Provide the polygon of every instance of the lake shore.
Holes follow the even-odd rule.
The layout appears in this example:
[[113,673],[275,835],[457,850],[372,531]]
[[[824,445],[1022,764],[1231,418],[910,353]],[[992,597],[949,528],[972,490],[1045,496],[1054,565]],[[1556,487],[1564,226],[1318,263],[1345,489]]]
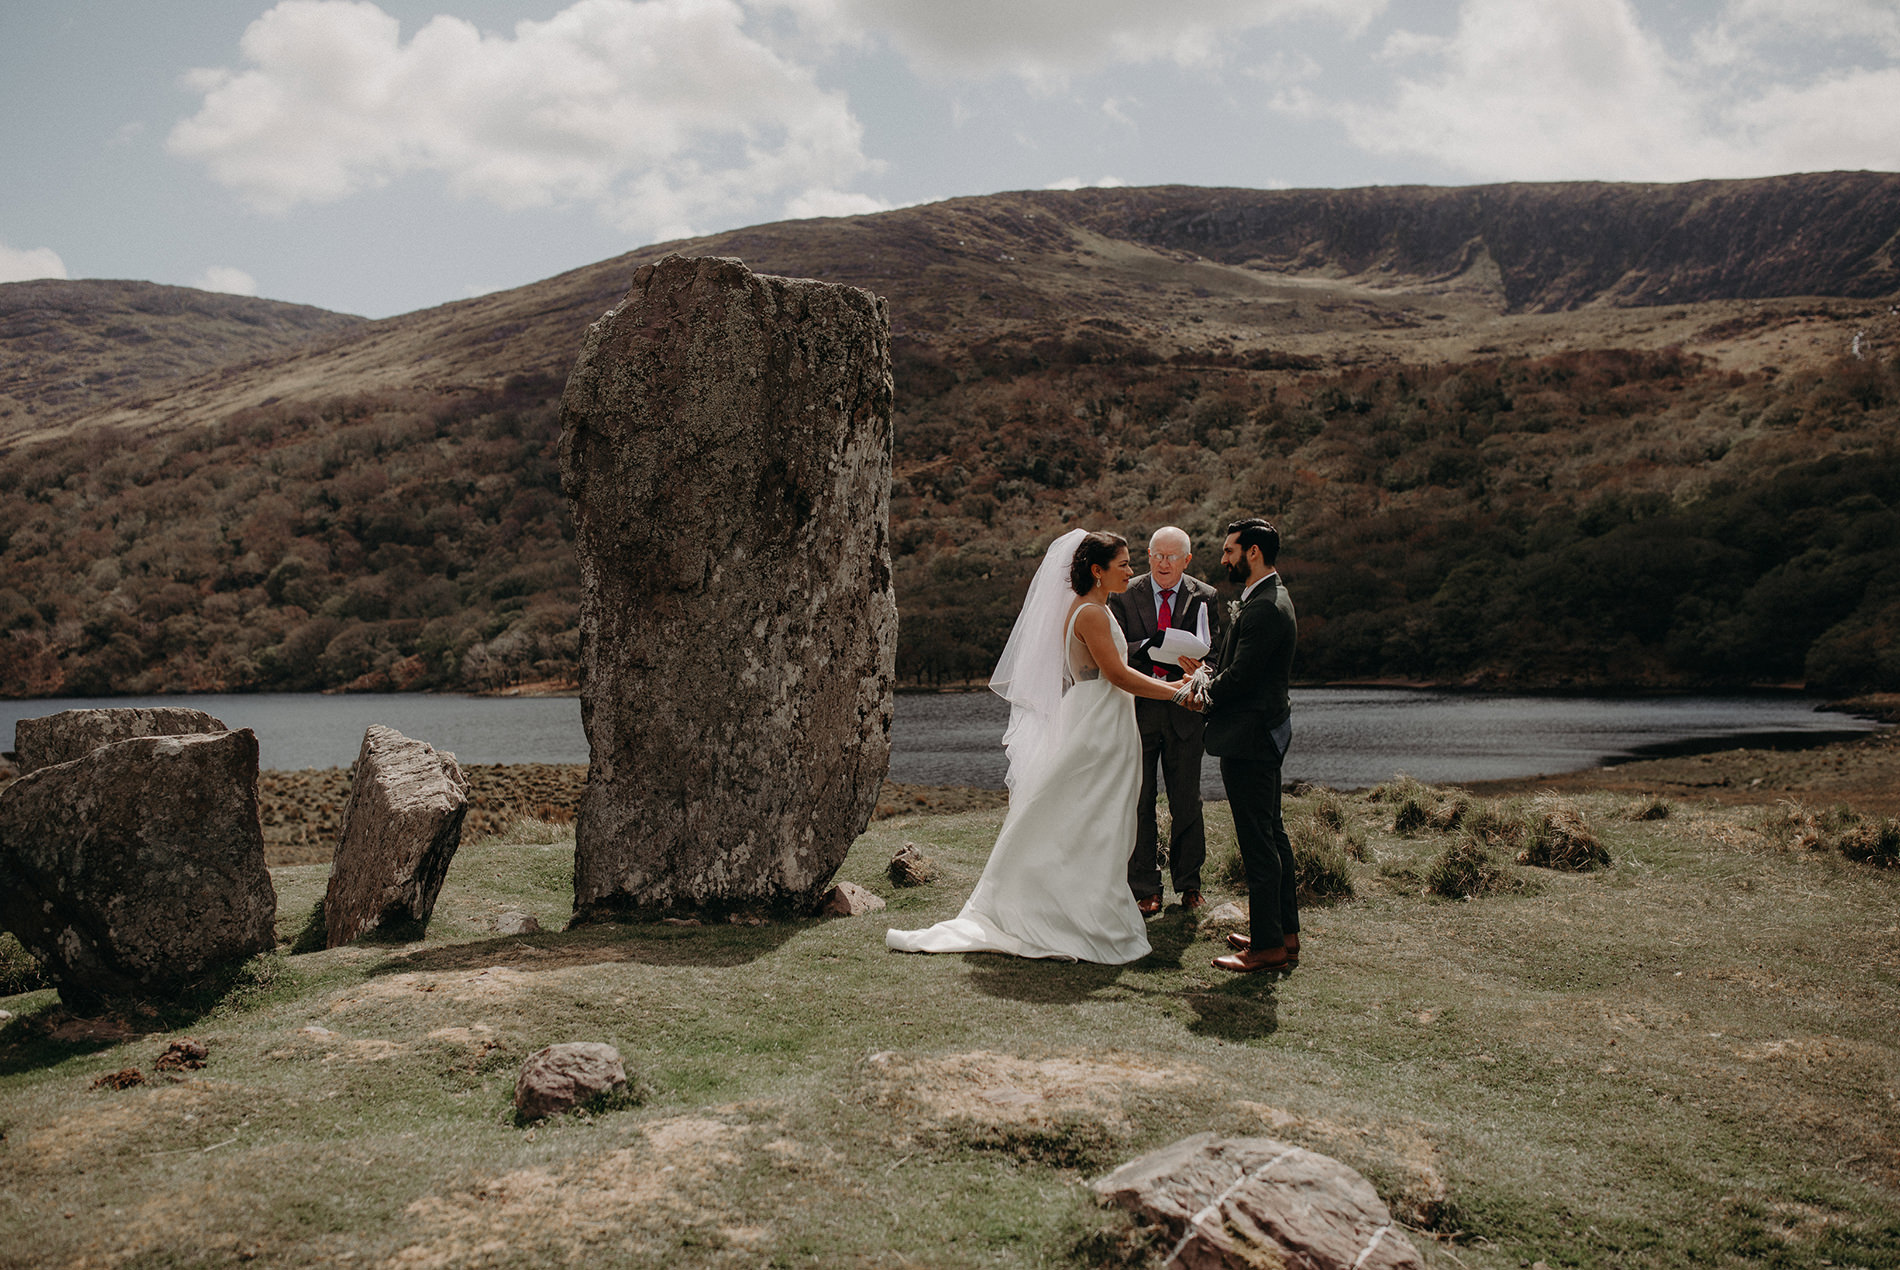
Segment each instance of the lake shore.
[[[1824,806],[1845,804],[1868,815],[1900,816],[1900,730],[1892,729],[1809,748],[1736,748],[1636,761],[1578,771],[1490,781],[1454,782],[1474,793],[1491,797],[1551,790],[1569,793],[1600,792],[1708,801],[1729,806],[1769,806],[1789,800]],[[328,862],[333,851],[350,785],[347,768],[260,772],[259,795],[268,862],[273,866]],[[465,843],[501,833],[522,818],[564,824],[574,819],[586,772],[585,764],[464,764],[470,784],[470,809],[464,825]],[[905,815],[959,813],[1007,806],[1005,791],[957,786],[906,784],[886,781],[873,820]]]

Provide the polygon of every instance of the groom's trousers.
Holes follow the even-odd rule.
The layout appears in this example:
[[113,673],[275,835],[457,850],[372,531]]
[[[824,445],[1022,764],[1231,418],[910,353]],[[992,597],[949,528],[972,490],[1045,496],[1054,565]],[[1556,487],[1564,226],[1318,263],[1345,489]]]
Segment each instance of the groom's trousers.
[[1269,757],[1221,757],[1221,774],[1229,799],[1249,891],[1251,947],[1263,951],[1280,947],[1286,936],[1299,932],[1296,868],[1282,813],[1282,759],[1269,753]]
[[[1200,785],[1203,753],[1200,715],[1162,700],[1136,699],[1136,717],[1143,747],[1141,788],[1138,798],[1136,838],[1127,873],[1131,891],[1138,900],[1162,896],[1163,878],[1159,863],[1157,799],[1158,786],[1165,785],[1169,804],[1170,828],[1168,855],[1169,871],[1176,894],[1202,890],[1202,870],[1207,852]],[[1175,714],[1186,716],[1188,727],[1179,726]]]

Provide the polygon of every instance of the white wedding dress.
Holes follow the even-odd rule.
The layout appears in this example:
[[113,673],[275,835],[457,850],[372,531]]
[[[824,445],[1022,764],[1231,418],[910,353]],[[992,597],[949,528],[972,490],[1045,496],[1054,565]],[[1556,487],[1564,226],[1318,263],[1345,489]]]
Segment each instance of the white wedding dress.
[[1143,919],[1126,877],[1135,837],[1141,748],[1131,694],[1105,680],[1073,628],[1084,606],[1077,606],[1064,631],[1068,669],[1075,683],[1062,694],[1048,751],[1031,776],[1013,787],[1005,822],[973,893],[957,917],[920,931],[888,930],[887,946],[898,951],[937,953],[997,952],[1032,958],[1059,958],[1122,965],[1150,952]]

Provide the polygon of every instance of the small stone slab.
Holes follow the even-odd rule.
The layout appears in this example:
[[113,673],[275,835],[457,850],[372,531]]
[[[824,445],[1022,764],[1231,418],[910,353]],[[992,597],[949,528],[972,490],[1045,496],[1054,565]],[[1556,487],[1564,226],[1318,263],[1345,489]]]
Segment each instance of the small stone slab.
[[229,731],[224,723],[201,710],[173,707],[139,707],[131,708],[75,709],[18,721],[15,726],[17,762],[21,775],[81,757],[102,745],[123,740],[149,736],[214,734]]
[[511,936],[538,933],[543,929],[534,915],[522,910],[510,910],[497,915],[491,922],[491,928],[498,934]]
[[99,997],[164,997],[200,979],[212,968],[275,948],[276,895],[265,862],[257,802],[258,742],[249,730],[202,735],[165,735],[107,743],[77,759],[37,769],[0,791],[0,922],[35,956],[68,1004],[89,1004]]
[[1204,925],[1245,925],[1249,920],[1247,912],[1236,902],[1228,901],[1204,911],[1199,915],[1199,924]]
[[1251,1270],[1264,1265],[1298,1266],[1303,1270],[1422,1270],[1422,1260],[1369,1183],[1355,1171],[1332,1158],[1266,1137],[1226,1138],[1203,1132],[1137,1158],[1091,1185],[1099,1197],[1158,1224],[1173,1242],[1165,1264],[1197,1270]]
[[615,1047],[604,1043],[577,1042],[551,1045],[531,1055],[520,1070],[515,1093],[515,1104],[519,1118],[526,1121],[563,1113],[583,1105],[628,1083],[622,1059]]
[[372,725],[365,733],[343,817],[343,830],[334,858],[324,905],[327,947],[337,947],[379,927],[426,927],[459,841],[468,802],[468,784],[453,756],[382,725]]
[[882,898],[862,887],[850,882],[841,882],[836,884],[826,893],[820,907],[820,913],[829,916],[859,916],[884,909],[887,904]]

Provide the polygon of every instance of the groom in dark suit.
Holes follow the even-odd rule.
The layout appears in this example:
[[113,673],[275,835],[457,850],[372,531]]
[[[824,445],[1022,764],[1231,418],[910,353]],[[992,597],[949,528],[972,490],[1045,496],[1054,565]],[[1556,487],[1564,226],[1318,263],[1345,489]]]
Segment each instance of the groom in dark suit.
[[[1134,710],[1144,749],[1135,846],[1128,867],[1129,885],[1145,918],[1162,911],[1162,877],[1158,863],[1157,786],[1164,781],[1169,799],[1171,830],[1168,858],[1173,885],[1183,909],[1191,911],[1203,905],[1201,873],[1207,851],[1200,789],[1202,719],[1195,711],[1167,701],[1136,698]],[[1153,532],[1148,545],[1149,573],[1133,581],[1124,592],[1110,596],[1107,604],[1131,647],[1130,667],[1168,682],[1180,682],[1184,673],[1172,663],[1156,664],[1148,654],[1156,635],[1167,627],[1195,633],[1211,644],[1219,629],[1215,588],[1184,573],[1192,557],[1187,533],[1169,525]]]
[[1199,699],[1205,714],[1204,740],[1207,751],[1217,756],[1231,808],[1250,895],[1250,934],[1227,937],[1235,953],[1214,959],[1214,967],[1238,972],[1287,971],[1297,965],[1299,952],[1295,865],[1282,814],[1282,766],[1291,735],[1289,682],[1297,629],[1294,607],[1276,569],[1280,537],[1270,521],[1252,517],[1229,524],[1222,555],[1230,580],[1243,586],[1237,617],[1229,623],[1215,669]]

